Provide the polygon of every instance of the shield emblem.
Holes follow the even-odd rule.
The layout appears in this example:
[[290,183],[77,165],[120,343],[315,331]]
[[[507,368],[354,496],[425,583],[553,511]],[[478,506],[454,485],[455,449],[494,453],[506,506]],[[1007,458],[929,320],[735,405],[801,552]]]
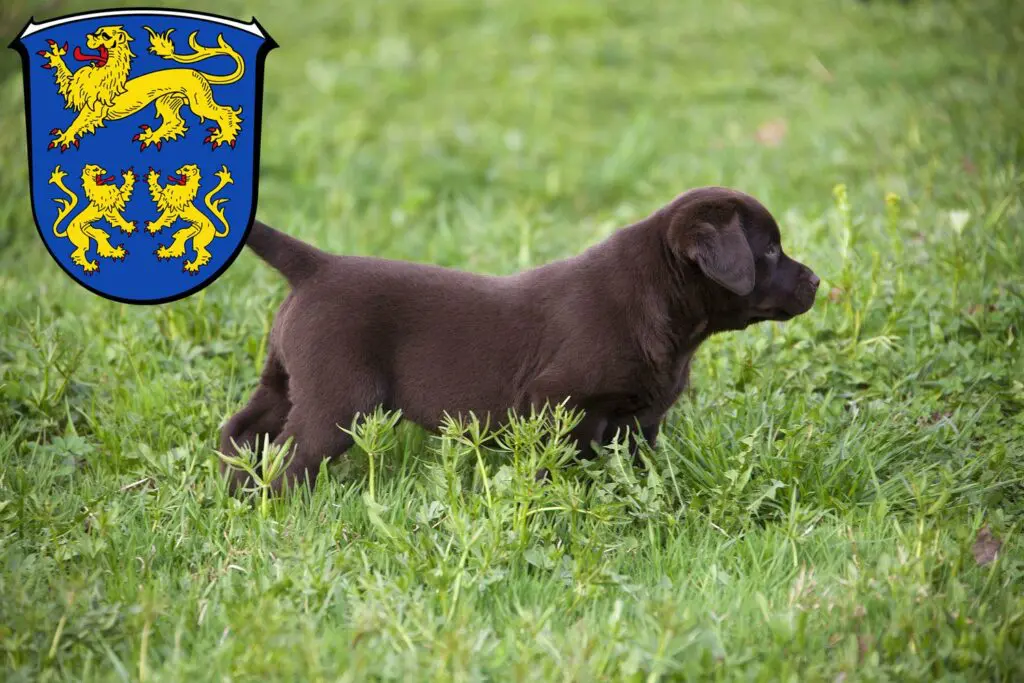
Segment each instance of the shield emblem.
[[257,199],[264,58],[276,45],[254,18],[249,24],[214,15],[176,10],[135,9],[90,12],[39,23],[31,19],[10,46],[21,54],[23,64],[31,197],[36,227],[50,253],[63,270],[85,288],[108,299],[135,304],[161,303],[184,298],[210,284],[228,268],[241,250],[253,220]]

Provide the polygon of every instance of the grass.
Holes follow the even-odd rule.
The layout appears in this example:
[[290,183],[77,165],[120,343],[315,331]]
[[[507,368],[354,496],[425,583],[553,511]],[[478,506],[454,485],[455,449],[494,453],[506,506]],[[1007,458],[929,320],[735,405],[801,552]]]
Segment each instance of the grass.
[[[825,281],[814,311],[797,320],[713,338],[697,355],[692,390],[672,413],[647,477],[638,476],[613,447],[592,465],[563,465],[547,487],[533,483],[534,467],[567,458],[565,443],[536,419],[517,420],[499,452],[479,449],[479,425],[451,423],[435,437],[379,414],[357,429],[364,447],[333,466],[313,493],[262,502],[231,499],[216,474],[216,432],[254,386],[282,281],[247,254],[210,288],[184,301],[153,308],[118,305],[86,293],[58,270],[34,232],[27,196],[20,71],[13,51],[0,58],[0,340],[0,674],[2,680],[761,680],[1021,680],[1024,676],[1024,365],[1022,32],[1024,5],[1006,1],[832,2],[437,1],[308,5],[230,0],[217,11],[245,19],[254,14],[281,45],[267,61],[260,216],[323,248],[505,273],[577,252],[689,187],[719,182],[759,196],[781,220],[786,251],[815,268]],[[77,2],[37,12],[39,19],[90,5]]]

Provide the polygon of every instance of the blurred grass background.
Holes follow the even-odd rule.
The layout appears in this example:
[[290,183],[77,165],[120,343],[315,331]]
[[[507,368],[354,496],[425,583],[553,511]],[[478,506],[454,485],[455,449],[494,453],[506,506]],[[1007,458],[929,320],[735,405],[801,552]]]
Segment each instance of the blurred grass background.
[[[163,5],[258,19],[281,46],[267,57],[259,217],[325,249],[505,273],[578,252],[693,186],[723,183],[757,195],[779,218],[786,250],[825,279],[816,309],[799,320],[714,338],[697,354],[693,394],[675,410],[646,480],[629,474],[614,451],[591,467],[570,467],[543,491],[528,477],[538,460],[557,456],[524,426],[509,452],[489,455],[483,475],[463,435],[431,439],[405,426],[378,466],[375,494],[368,498],[367,453],[356,450],[309,499],[277,501],[267,514],[226,497],[215,476],[216,431],[255,384],[269,322],[285,285],[247,253],[199,296],[156,308],[120,306],[86,293],[55,266],[35,233],[28,198],[20,63],[12,50],[0,57],[0,373],[0,650],[6,680],[160,679],[651,680],[693,677],[766,680],[1010,680],[1023,678],[1020,525],[1024,453],[1024,383],[1021,194],[1024,5],[1008,0],[950,1],[607,2],[520,0],[290,4],[234,1]],[[16,2],[0,7],[0,26],[12,39],[24,22],[97,7],[89,2]]]

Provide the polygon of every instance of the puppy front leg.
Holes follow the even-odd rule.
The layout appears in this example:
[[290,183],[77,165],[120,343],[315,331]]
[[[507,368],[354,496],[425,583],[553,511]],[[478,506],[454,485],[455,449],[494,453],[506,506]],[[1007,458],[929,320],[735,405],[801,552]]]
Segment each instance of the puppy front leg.
[[605,443],[604,436],[608,426],[608,420],[606,416],[595,411],[590,411],[585,413],[583,418],[574,430],[571,435],[576,442],[580,457],[589,461],[597,457],[593,446],[595,442],[601,445]]
[[[602,444],[604,435],[608,425],[607,417],[596,411],[584,412],[582,420],[573,430],[570,435],[571,440],[575,442],[580,458],[587,460],[592,460],[597,456],[593,446],[594,442]],[[550,479],[550,471],[546,468],[541,468],[535,475],[535,480],[541,481]]]
[[[603,443],[603,438],[608,425],[607,415],[596,409],[585,409],[586,400],[575,398],[569,400],[569,408],[583,411],[583,417],[570,434],[570,439],[574,442],[581,458],[589,460],[596,456],[591,442]],[[559,375],[550,375],[534,382],[526,393],[527,405],[535,411],[541,411],[545,405],[551,406],[573,394],[565,388],[573,385],[573,382]],[[536,481],[550,479],[550,472],[545,468],[541,468],[535,475]]]
[[[650,425],[641,426],[640,430],[640,434],[652,450],[656,448],[658,436],[660,431],[660,420]],[[635,468],[645,469],[645,465],[640,455],[640,445],[639,440],[635,438],[635,431],[630,446]]]
[[645,440],[650,446],[652,449],[656,447],[658,438],[660,431],[660,421],[646,427],[642,427],[641,432]]

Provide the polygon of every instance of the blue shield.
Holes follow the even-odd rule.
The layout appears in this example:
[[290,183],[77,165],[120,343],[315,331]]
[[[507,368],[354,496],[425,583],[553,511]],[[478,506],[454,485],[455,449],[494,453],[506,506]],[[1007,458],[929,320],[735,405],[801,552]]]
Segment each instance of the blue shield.
[[253,219],[257,200],[263,73],[265,56],[276,45],[254,18],[249,24],[218,16],[184,11],[136,9],[89,12],[40,23],[30,21],[11,45],[23,58],[31,199],[36,226],[51,255],[66,273],[90,291],[116,301],[141,305],[178,300],[204,288],[225,271],[242,249]]

